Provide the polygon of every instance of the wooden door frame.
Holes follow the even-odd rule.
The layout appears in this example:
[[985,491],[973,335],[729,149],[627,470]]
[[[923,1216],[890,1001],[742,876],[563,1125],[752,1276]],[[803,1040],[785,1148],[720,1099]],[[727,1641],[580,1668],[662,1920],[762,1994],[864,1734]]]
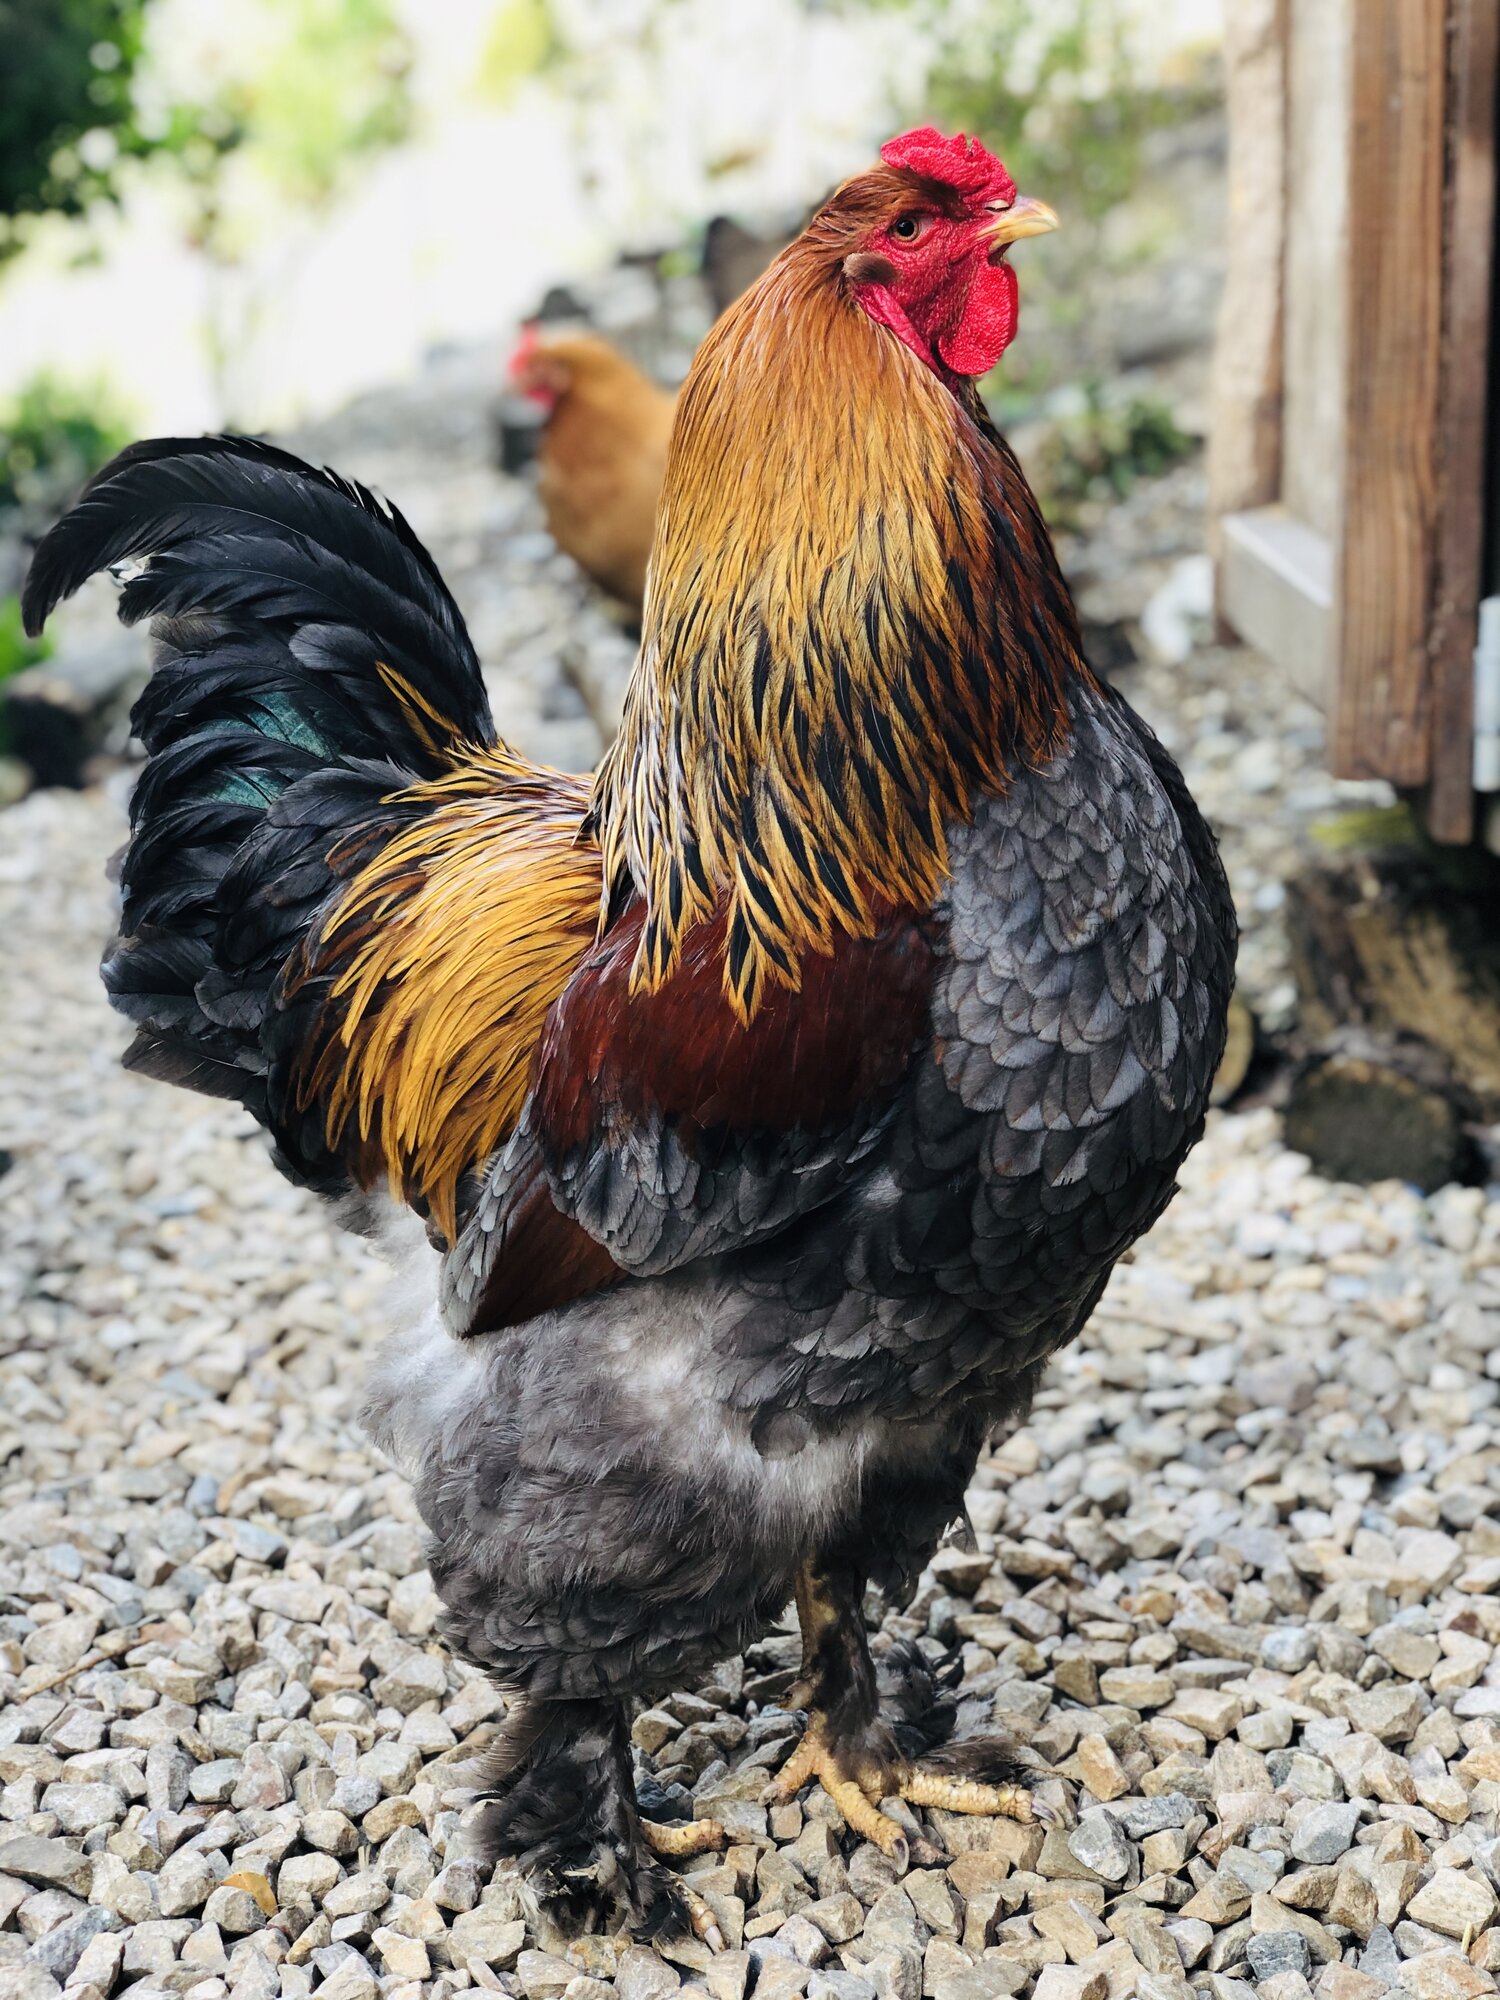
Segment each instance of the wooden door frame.
[[1435,839],[1466,843],[1474,833],[1473,751],[1474,689],[1472,658],[1480,596],[1485,594],[1486,505],[1489,474],[1490,390],[1495,373],[1493,307],[1495,276],[1497,106],[1500,102],[1500,0],[1466,0],[1456,9],[1450,39],[1449,156],[1443,327],[1442,403],[1439,434],[1438,571],[1431,630],[1432,746],[1426,821]]
[[[1430,831],[1448,842],[1472,837],[1472,651],[1483,564],[1495,208],[1496,75],[1500,64],[1500,0],[1239,0],[1229,12],[1231,248],[1216,388],[1210,504],[1223,619],[1244,637],[1281,657],[1328,715],[1328,766],[1339,777],[1380,778],[1423,796]],[[1279,186],[1280,216],[1267,212]]]

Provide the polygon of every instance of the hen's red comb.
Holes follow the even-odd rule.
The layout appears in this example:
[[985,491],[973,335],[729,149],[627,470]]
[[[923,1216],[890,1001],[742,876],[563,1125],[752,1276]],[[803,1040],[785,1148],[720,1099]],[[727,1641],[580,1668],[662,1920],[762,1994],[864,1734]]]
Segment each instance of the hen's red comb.
[[539,322],[533,319],[522,323],[517,345],[509,360],[507,371],[511,379],[515,379],[540,349]]
[[967,196],[981,196],[988,200],[1014,201],[1017,188],[1003,166],[979,141],[960,134],[946,138],[932,126],[914,129],[884,144],[880,157],[886,165],[908,169],[950,187]]

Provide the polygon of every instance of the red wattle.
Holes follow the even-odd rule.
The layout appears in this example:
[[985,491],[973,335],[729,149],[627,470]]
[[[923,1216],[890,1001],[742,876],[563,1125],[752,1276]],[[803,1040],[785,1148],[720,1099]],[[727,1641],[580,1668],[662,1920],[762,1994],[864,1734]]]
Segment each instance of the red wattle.
[[982,264],[968,290],[963,312],[956,324],[938,335],[936,346],[943,361],[953,373],[962,376],[980,376],[992,369],[1015,336],[1018,320],[1018,287],[1015,271],[1006,263],[994,265]]

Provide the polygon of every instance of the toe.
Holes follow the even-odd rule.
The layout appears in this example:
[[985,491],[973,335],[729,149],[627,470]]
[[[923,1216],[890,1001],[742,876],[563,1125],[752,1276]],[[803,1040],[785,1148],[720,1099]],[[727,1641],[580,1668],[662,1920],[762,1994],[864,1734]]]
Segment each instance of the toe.
[[819,1761],[819,1745],[813,1729],[809,1728],[800,1741],[796,1749],[767,1787],[766,1797],[768,1803],[786,1803],[793,1799],[804,1784],[817,1773]]
[[964,1814],[1008,1817],[1022,1823],[1032,1823],[1037,1817],[1035,1802],[1026,1786],[1013,1783],[989,1785],[919,1768],[908,1774],[901,1786],[901,1795],[911,1803]]
[[850,1829],[875,1845],[904,1872],[910,1857],[905,1833],[896,1821],[881,1811],[857,1783],[829,1771],[820,1775],[823,1789],[839,1810]]
[[710,1818],[674,1823],[655,1822],[642,1817],[641,1828],[646,1842],[657,1855],[664,1858],[686,1858],[714,1850],[726,1845],[727,1835],[721,1823]]
[[906,1836],[897,1822],[879,1810],[878,1802],[885,1789],[885,1774],[870,1764],[844,1763],[816,1725],[810,1727],[789,1761],[764,1794],[768,1802],[788,1802],[808,1781],[816,1779],[854,1833],[874,1844],[904,1872],[910,1852]]
[[684,1882],[679,1882],[678,1887],[693,1933],[714,1953],[725,1951],[725,1941],[714,1911],[704,1898]]

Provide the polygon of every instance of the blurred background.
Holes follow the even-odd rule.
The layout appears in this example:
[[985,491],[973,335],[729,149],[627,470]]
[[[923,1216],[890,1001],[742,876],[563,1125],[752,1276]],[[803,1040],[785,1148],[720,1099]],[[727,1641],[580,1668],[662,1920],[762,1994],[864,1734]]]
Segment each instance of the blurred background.
[[[929,118],[985,133],[1025,185],[1046,189],[1066,211],[1067,230],[1026,266],[1024,331],[986,392],[1021,446],[1059,527],[1086,529],[1149,480],[1134,504],[1142,527],[1129,550],[1094,549],[1096,569],[1144,556],[1153,587],[1165,562],[1200,545],[1207,364],[1224,263],[1225,131],[1219,10],[1214,1],[847,0],[724,7],[699,0],[251,0],[228,8],[207,0],[9,0],[0,10],[7,59],[0,122],[0,579],[0,674],[23,664],[12,600],[28,542],[117,444],[138,433],[273,429],[389,488],[430,536],[463,527],[458,548],[439,552],[462,597],[477,563],[474,538],[507,521],[524,496],[489,476],[506,364],[521,322],[537,314],[591,326],[670,388],[708,324],[837,180],[866,161],[890,132]],[[497,665],[512,628],[508,578],[473,576],[483,654]],[[562,762],[593,761],[597,737],[531,731]],[[1104,625],[1145,602],[1117,603],[1103,587],[1095,609]],[[1202,564],[1182,601],[1203,608]]]
[[[1219,27],[1213,0],[1120,6],[1119,0],[924,0],[716,7],[703,0],[448,0],[437,8],[386,0],[93,0],[6,5],[7,82],[0,131],[6,326],[0,392],[13,397],[47,378],[96,395],[137,428],[262,427],[324,414],[357,392],[414,375],[434,346],[498,338],[558,280],[599,272],[625,254],[642,269],[681,274],[712,215],[793,220],[897,126],[928,115],[985,129],[1028,177],[1067,182],[1073,222],[1117,217],[1098,246],[1115,272],[1150,261],[1182,225],[1158,189],[1173,137],[1215,108]],[[1208,256],[1192,296],[1158,296],[1154,312],[1184,337],[1212,299],[1213,171],[1181,181],[1198,233],[1179,253],[1185,269]],[[1072,342],[1062,372],[1116,359],[1110,339]],[[1046,341],[1034,341],[1023,371],[1044,387]],[[1070,318],[1081,329],[1092,315],[1075,293]]]

